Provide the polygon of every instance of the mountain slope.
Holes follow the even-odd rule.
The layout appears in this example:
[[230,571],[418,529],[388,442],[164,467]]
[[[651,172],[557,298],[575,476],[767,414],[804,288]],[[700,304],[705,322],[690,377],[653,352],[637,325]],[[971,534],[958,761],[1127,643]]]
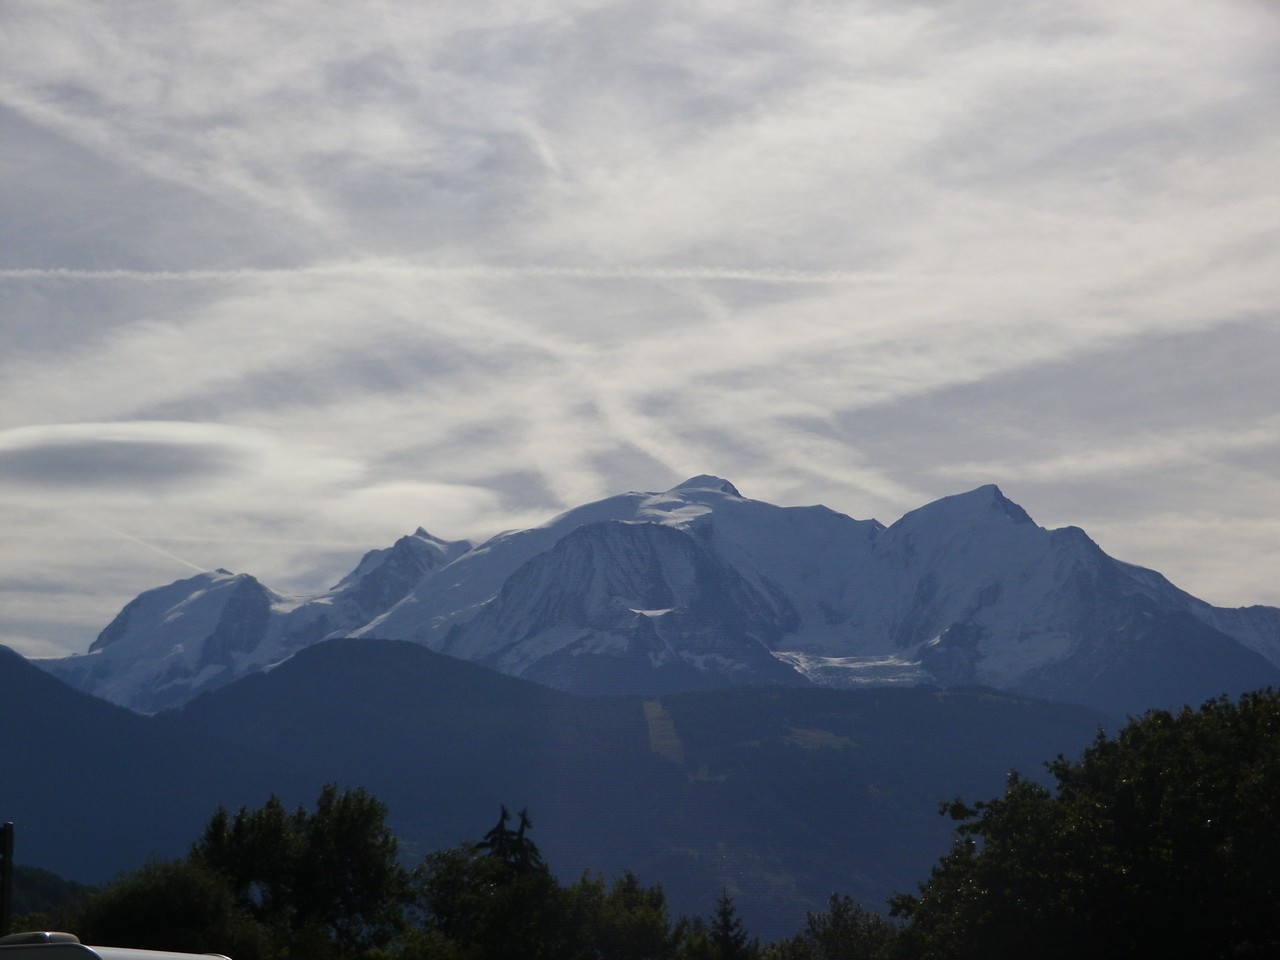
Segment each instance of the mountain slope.
[[262,762],[251,745],[231,751],[221,737],[196,730],[173,731],[161,723],[68,687],[4,646],[0,648],[0,730],[3,740],[4,771],[0,779],[0,819],[15,823],[15,859],[22,864],[39,866],[71,879],[97,883],[123,867],[138,865],[152,853],[168,855],[183,850],[212,810],[207,801],[214,790],[228,789],[228,799],[240,798],[233,785],[243,778],[259,783],[270,774],[273,765]]

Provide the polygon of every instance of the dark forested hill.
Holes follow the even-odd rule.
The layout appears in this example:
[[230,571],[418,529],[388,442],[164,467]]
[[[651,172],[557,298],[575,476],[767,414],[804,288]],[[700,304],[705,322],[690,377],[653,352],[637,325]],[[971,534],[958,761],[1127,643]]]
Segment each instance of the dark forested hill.
[[0,646],[0,819],[15,822],[15,862],[45,868],[74,880],[99,882],[120,868],[137,865],[152,853],[168,854],[184,849],[206,816],[210,800],[239,779],[260,780],[270,771],[251,754],[217,735],[194,730],[182,731],[74,690],[35,667],[13,651]]
[[217,803],[258,805],[273,791],[291,805],[310,801],[325,781],[364,786],[390,805],[390,819],[411,859],[484,833],[503,804],[530,808],[537,840],[553,869],[570,880],[587,867],[615,874],[629,868],[666,888],[677,911],[705,913],[724,886],[733,894],[747,923],[764,936],[791,932],[836,889],[878,908],[892,891],[912,888],[947,847],[950,825],[936,814],[940,799],[998,794],[1010,767],[1037,774],[1044,760],[1085,747],[1103,718],[1083,708],[977,689],[881,688],[862,690],[775,687],[741,688],[652,698],[571,696],[398,641],[340,640],[312,646],[278,667],[203,696],[180,710],[145,719],[74,692],[13,656],[0,657],[0,714],[8,743],[0,815],[19,823],[19,859],[79,880],[99,880],[151,854],[180,855]]

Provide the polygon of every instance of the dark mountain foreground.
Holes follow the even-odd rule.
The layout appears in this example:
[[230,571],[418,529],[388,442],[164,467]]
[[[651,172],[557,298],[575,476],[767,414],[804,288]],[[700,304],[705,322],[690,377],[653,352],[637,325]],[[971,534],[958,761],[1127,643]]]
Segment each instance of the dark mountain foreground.
[[504,803],[530,809],[543,855],[559,876],[571,880],[588,867],[612,876],[631,869],[645,882],[662,884],[675,911],[704,915],[723,888],[732,893],[749,928],[762,937],[789,935],[836,890],[878,909],[892,892],[912,889],[948,847],[952,824],[938,815],[939,800],[998,795],[1011,768],[1039,777],[1045,760],[1084,749],[1100,725],[1119,726],[1090,709],[975,688],[885,687],[862,689],[743,687],[657,697],[579,697],[486,670],[403,641],[335,640],[308,647],[277,668],[249,676],[170,712],[146,718],[72,690],[8,651],[0,653],[0,729],[4,730],[6,772],[0,784],[0,817],[18,824],[17,859],[79,881],[99,882],[154,855],[183,856],[217,805],[257,807],[274,792],[290,807],[309,802],[327,782],[363,786],[388,804],[393,827],[409,860],[481,835]]

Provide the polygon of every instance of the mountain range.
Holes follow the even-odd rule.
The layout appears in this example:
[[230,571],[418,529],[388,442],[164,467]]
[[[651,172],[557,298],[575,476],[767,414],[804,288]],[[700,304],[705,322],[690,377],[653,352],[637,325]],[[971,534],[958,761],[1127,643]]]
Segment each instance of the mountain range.
[[326,782],[365,787],[387,803],[407,861],[484,834],[502,802],[534,813],[538,846],[563,879],[589,869],[661,883],[677,913],[705,913],[722,890],[730,891],[754,934],[788,936],[836,890],[873,908],[922,879],[948,846],[951,826],[936,814],[940,799],[997,796],[1011,768],[1033,777],[1052,756],[1079,754],[1101,726],[1115,731],[1122,716],[1280,683],[1280,609],[1214,607],[1178,589],[1157,572],[1112,559],[1076,527],[1046,531],[992,485],[929,503],[887,526],[817,506],[781,507],[743,497],[728,481],[702,475],[661,493],[634,492],[583,505],[535,527],[477,542],[440,540],[422,529],[365,555],[352,572],[320,596],[283,596],[247,574],[216,570],[144,592],[123,608],[83,655],[32,662],[0,647],[0,722],[9,774],[0,780],[0,816],[19,824],[19,861],[93,883],[154,856],[182,856],[217,804],[259,806],[273,793],[290,805],[310,802]]
[[481,543],[441,540],[421,529],[369,554],[332,589],[315,596],[279,595],[249,574],[217,570],[149,590],[130,602],[82,655],[36,662],[76,688],[145,714],[172,707],[278,663],[319,640],[345,636],[402,639],[512,675],[580,694],[655,694],[743,685],[979,685],[1087,705],[1116,714],[1188,703],[1280,682],[1280,608],[1220,608],[1196,599],[1151,570],[1111,558],[1077,526],[1046,531],[993,484],[929,503],[888,526],[819,507],[781,507],[743,497],[728,480],[698,475],[663,493],[627,493],[572,509],[541,526],[501,534]]
[[354,570],[323,595],[300,597],[278,594],[249,574],[216,570],[144,592],[123,609],[83,655],[34,662],[78,689],[145,714],[183,705],[199,695],[274,666],[325,638],[397,639],[575,694],[659,694],[742,686],[974,685],[1083,704],[1117,716],[1280,683],[1280,608],[1218,608],[1181,591],[1157,572],[1113,559],[1077,527],[1046,530],[992,484],[927,504],[889,525],[849,517],[823,506],[782,507],[744,497],[725,479],[699,475],[665,492],[623,494],[569,510],[539,527],[501,534],[481,543],[441,540],[421,529],[363,557]]

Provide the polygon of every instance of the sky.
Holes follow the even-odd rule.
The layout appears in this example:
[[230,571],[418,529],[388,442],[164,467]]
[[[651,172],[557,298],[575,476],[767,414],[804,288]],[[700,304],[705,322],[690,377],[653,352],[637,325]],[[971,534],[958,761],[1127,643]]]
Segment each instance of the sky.
[[840,0],[266,3],[8,1],[0,3],[0,642],[34,657],[80,652],[135,594],[209,568],[249,572],[280,593],[319,593],[353,568],[361,555],[421,526],[441,537],[475,539],[544,521],[567,507],[630,490],[664,490],[697,473],[729,478],[745,496],[785,505],[817,504],[886,523],[931,500],[994,482],[1044,527],[1080,526],[1112,556],[1157,570],[1214,605],[1280,604],[1280,10],[1272,0]]

